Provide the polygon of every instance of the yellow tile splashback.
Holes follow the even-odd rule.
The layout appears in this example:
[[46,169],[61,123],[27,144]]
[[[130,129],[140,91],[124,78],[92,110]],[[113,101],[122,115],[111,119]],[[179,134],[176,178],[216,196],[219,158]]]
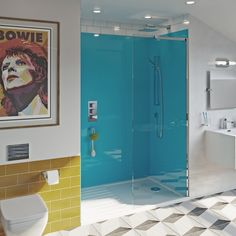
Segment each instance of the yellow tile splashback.
[[[36,161],[34,162],[0,166],[0,199],[5,199],[30,194],[39,193],[44,200],[49,210],[49,217],[47,226],[44,233],[48,233],[58,231],[58,230],[69,229],[80,225],[80,157],[75,156],[73,157],[62,158],[42,161]],[[58,169],[60,174],[60,182],[56,185],[49,186],[42,177],[41,173],[46,170],[51,170],[53,169]],[[4,235],[1,227],[0,226],[0,236]]]

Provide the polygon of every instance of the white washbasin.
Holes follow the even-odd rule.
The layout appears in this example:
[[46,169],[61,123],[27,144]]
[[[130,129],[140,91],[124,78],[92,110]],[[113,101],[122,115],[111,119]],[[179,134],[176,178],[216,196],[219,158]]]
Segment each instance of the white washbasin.
[[229,129],[221,129],[213,130],[209,130],[209,132],[213,132],[223,134],[232,136],[236,137],[236,128],[233,128]]

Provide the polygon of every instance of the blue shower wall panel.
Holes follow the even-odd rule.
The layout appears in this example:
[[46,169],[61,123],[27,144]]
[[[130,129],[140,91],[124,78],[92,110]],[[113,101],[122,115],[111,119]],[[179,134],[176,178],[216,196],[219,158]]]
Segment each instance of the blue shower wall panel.
[[149,84],[150,76],[149,69],[150,65],[148,61],[148,56],[149,40],[145,38],[134,37],[133,60],[133,174],[134,178],[141,178],[145,177],[149,175],[150,161],[150,151],[149,147],[150,139],[150,122],[149,124],[150,116],[150,88]]
[[[151,152],[150,159],[150,175],[157,175],[183,170],[183,174],[187,167],[186,146],[186,77],[187,79],[186,68],[186,41],[173,41],[161,40],[157,45],[154,41],[150,46],[150,55],[157,51],[160,57],[160,64],[163,81],[164,105],[164,123],[163,138],[157,138],[156,132],[151,132],[151,137],[150,148]],[[183,37],[187,37],[187,31],[181,31],[167,36]],[[160,113],[160,107],[152,105],[151,114],[152,115],[156,112]],[[155,122],[152,119],[151,123]]]
[[[159,174],[163,172],[171,172],[179,169],[184,170],[187,164],[186,159],[186,63],[185,46],[183,42],[159,41],[153,39],[105,35],[96,38],[91,34],[82,33],[82,42],[81,47],[82,55],[82,122],[81,126],[82,132],[81,142],[82,148],[82,165],[81,169],[82,175],[82,187],[86,187],[126,180]],[[164,134],[163,139],[157,138],[156,126],[154,116],[155,112],[160,113],[160,107],[153,104],[153,68],[148,59],[156,56],[160,58],[160,63],[164,86]],[[88,122],[87,115],[87,103],[91,100],[98,100],[98,122]],[[95,127],[100,137],[95,143],[96,157],[92,158],[90,154],[91,148],[89,133],[91,127]],[[179,37],[186,36],[187,32],[183,31],[171,35]]]
[[[126,180],[130,179],[132,174],[132,154],[131,150],[132,132],[132,93],[131,95],[132,87],[132,40],[126,37],[112,36],[106,36],[94,37],[93,34],[82,33],[82,41],[81,45],[82,55],[82,108],[81,112],[82,116],[82,135],[81,139],[82,151],[82,187],[86,187]],[[88,122],[87,112],[88,106],[88,101],[98,101],[98,120],[95,122]],[[91,144],[89,137],[91,127],[94,127],[99,134],[99,138],[95,143],[96,157],[92,158],[90,154],[91,148]]]

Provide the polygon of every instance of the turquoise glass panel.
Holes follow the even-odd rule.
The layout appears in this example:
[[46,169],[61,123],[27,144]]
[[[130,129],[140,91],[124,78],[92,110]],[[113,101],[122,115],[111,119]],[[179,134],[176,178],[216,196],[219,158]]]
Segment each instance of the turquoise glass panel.
[[[167,185],[183,195],[186,193],[186,170],[187,166],[186,155],[186,72],[187,70],[186,41],[173,41],[157,40],[150,38],[131,37],[110,35],[101,35],[95,38],[92,34],[82,33],[81,52],[82,63],[81,98],[81,125],[82,135],[81,140],[82,154],[82,165],[81,169],[82,179],[82,187],[86,187],[152,176],[156,176],[160,182],[164,179],[159,177],[167,176],[162,184]],[[158,137],[159,128],[156,117],[160,117],[160,74],[163,82],[163,119],[163,138]],[[88,122],[88,101],[98,101],[98,120],[94,122]],[[95,128],[99,135],[95,143],[96,157],[91,157],[91,141],[89,137],[91,133],[91,128]],[[188,31],[181,31],[167,36],[188,37]],[[159,66],[160,72],[156,73],[152,64],[154,60]],[[171,179],[171,185],[167,182]]]

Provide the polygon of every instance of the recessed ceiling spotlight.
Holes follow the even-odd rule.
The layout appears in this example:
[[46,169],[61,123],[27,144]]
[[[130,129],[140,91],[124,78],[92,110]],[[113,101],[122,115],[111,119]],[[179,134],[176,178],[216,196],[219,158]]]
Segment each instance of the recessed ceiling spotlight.
[[99,7],[95,7],[93,10],[93,13],[98,14],[102,13],[101,12],[101,9]]
[[183,24],[188,25],[190,24],[190,21],[186,19],[184,21],[183,19]]
[[189,5],[193,5],[197,2],[193,1],[189,1],[191,0],[185,2],[187,3],[185,4]]
[[143,18],[147,19],[151,19],[153,17],[151,15],[147,15]]
[[99,37],[101,35],[97,33],[96,34],[95,32],[94,37]]
[[120,26],[114,26],[114,31],[120,31]]

